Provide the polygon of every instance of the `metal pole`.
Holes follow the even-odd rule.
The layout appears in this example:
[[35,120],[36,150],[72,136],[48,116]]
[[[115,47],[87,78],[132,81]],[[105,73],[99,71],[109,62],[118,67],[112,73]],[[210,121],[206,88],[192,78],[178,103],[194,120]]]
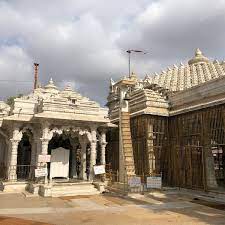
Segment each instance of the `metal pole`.
[[128,64],[129,74],[129,78],[131,78],[131,70],[130,72],[131,68],[130,70],[131,64],[131,54],[132,52],[139,53],[147,54],[147,52],[143,52],[142,50],[136,50],[130,49],[126,51],[129,55],[128,56]]
[[131,59],[131,51],[129,51],[128,54],[129,54],[128,58],[129,62],[128,60],[129,72],[129,78],[131,78],[130,73]]

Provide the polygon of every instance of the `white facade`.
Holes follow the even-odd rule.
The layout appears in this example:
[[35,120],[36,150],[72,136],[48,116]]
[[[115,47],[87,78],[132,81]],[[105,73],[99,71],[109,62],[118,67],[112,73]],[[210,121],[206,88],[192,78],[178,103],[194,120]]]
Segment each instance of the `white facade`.
[[93,178],[93,167],[96,163],[97,154],[100,154],[102,164],[105,164],[106,130],[110,125],[107,115],[107,109],[101,108],[99,104],[81,95],[74,91],[68,86],[62,92],[57,88],[51,79],[48,85],[42,88],[38,88],[28,95],[14,99],[14,104],[10,106],[3,102],[0,103],[0,163],[1,167],[6,169],[5,179],[9,181],[17,181],[19,170],[23,165],[17,165],[21,158],[26,156],[19,154],[20,144],[24,136],[28,137],[30,145],[26,148],[31,148],[30,158],[26,157],[29,162],[23,160],[28,168],[36,168],[47,164],[39,161],[39,155],[45,155],[49,154],[49,142],[57,135],[63,135],[69,138],[71,147],[70,173],[77,178],[76,169],[76,153],[79,146],[81,153],[81,169],[79,178],[83,179],[87,179],[86,170],[86,161],[87,145],[90,149],[89,170],[90,172],[89,177],[91,181]]

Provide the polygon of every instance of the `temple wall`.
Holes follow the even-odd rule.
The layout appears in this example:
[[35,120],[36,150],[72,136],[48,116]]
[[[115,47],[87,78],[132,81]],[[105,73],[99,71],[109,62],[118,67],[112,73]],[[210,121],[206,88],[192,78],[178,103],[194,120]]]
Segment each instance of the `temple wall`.
[[[163,117],[154,116],[148,115],[140,115],[142,116],[132,117],[130,123],[133,148],[134,159],[135,167],[135,171],[136,175],[142,175],[159,174],[163,171],[165,171],[164,174],[166,174],[167,168],[166,144],[167,138],[166,140],[167,122],[167,118]],[[107,150],[107,163],[111,163],[111,168],[115,173],[119,168],[119,129],[113,129],[107,133],[107,143],[108,141]]]
[[[214,189],[220,186],[225,186],[225,104],[174,116],[168,118],[164,117],[148,115],[142,115],[131,118],[131,129],[135,167],[135,171],[136,175],[141,175],[158,174],[162,172],[164,185],[188,188],[197,189]],[[118,129],[113,131],[108,137],[108,148],[109,152],[107,157],[107,161],[112,163],[112,167],[115,172],[118,168]]]
[[165,153],[166,140],[165,135],[166,130],[167,118],[163,117],[154,116],[148,115],[143,115],[141,116],[133,117],[131,120],[131,125],[132,137],[134,152],[134,156],[136,172],[137,175],[160,174],[163,169]]
[[213,189],[219,186],[225,186],[224,172],[225,160],[224,156],[225,134],[224,130],[225,126],[224,120],[225,118],[225,105],[219,105],[213,107],[195,111],[188,113],[170,117],[169,122],[169,129],[170,133],[169,142],[169,149],[171,158],[169,168],[168,184],[188,188]]

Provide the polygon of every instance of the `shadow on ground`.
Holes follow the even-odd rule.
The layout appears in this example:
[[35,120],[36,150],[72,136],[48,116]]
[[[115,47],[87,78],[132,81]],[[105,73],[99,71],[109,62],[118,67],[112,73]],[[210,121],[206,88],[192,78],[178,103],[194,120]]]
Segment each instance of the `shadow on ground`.
[[13,217],[2,217],[1,215],[0,220],[0,225],[51,225],[53,224],[39,222],[35,221],[21,219]]
[[[181,193],[180,194],[176,193],[170,193],[168,194],[164,193],[160,193],[161,196],[158,197],[153,195],[143,195],[143,198],[140,199],[127,197],[125,195],[120,197],[126,200],[133,203],[156,213],[166,213],[171,212],[176,215],[179,216],[179,215],[194,218],[198,220],[198,222],[204,222],[205,224],[216,225],[225,225],[225,204],[200,199],[193,196],[185,195]],[[151,205],[155,205],[148,202],[147,199],[153,200],[159,202],[159,207],[152,208]],[[176,208],[175,204],[178,203],[178,204],[183,202],[188,204],[190,203],[194,205],[185,207],[179,206]],[[175,207],[167,208],[166,204],[174,203]],[[117,197],[113,195],[115,198]]]

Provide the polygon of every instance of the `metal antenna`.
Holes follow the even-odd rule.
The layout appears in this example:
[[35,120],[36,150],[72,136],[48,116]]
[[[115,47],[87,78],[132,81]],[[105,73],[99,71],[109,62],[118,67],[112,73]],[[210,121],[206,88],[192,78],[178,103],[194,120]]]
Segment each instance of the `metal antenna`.
[[139,53],[147,54],[148,53],[141,50],[138,50],[130,49],[126,51],[128,54],[128,71],[129,69],[128,73],[129,71],[128,75],[129,73],[129,78],[131,78],[131,70],[130,72],[131,64],[131,54],[132,52]]

